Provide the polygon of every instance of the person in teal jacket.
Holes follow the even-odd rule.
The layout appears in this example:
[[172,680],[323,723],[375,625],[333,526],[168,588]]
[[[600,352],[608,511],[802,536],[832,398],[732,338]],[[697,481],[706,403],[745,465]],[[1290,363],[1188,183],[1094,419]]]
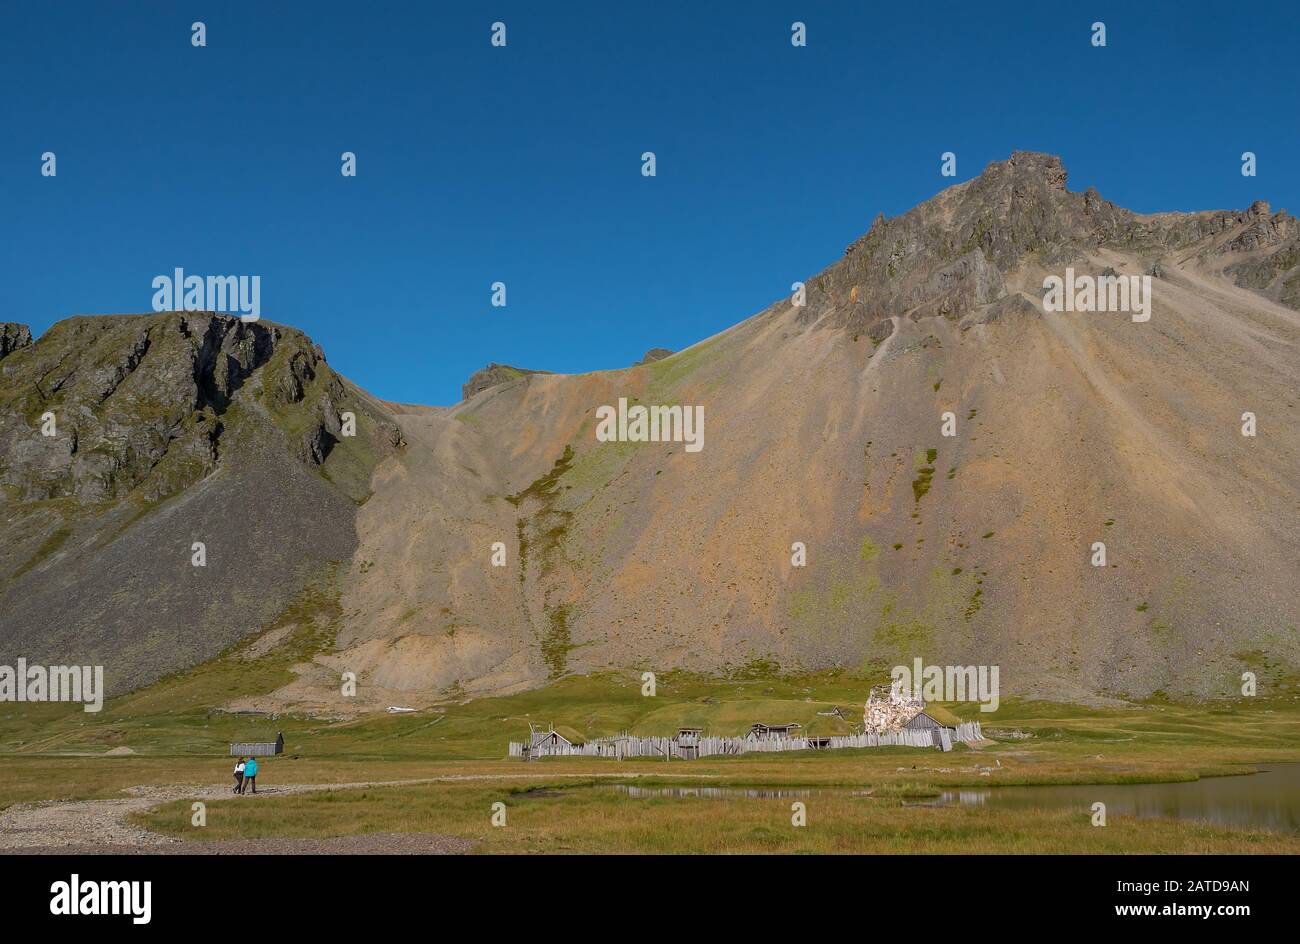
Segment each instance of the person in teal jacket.
[[[253,794],[256,794],[256,777],[258,770],[258,765],[255,758],[249,757],[245,764],[243,787],[246,788],[251,785]],[[245,792],[241,788],[241,793]]]

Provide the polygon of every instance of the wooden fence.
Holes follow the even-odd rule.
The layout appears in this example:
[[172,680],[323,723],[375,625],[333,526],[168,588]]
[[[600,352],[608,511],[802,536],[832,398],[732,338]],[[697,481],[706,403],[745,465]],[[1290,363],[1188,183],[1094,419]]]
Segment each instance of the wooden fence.
[[608,757],[619,759],[637,757],[671,759],[815,749],[865,748],[887,746],[903,746],[949,750],[952,742],[978,741],[983,738],[978,722],[963,722],[955,728],[921,729],[906,729],[880,734],[866,733],[818,738],[777,736],[765,737],[726,737],[700,736],[694,745],[683,746],[674,738],[654,736],[638,737],[627,735],[597,739],[583,744],[557,743],[541,743],[531,749],[528,742],[509,742],[509,756],[530,758],[556,756]]

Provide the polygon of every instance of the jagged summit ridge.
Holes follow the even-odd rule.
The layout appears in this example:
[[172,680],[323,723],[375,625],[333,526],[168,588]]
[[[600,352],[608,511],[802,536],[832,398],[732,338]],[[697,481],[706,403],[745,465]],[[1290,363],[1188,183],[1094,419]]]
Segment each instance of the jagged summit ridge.
[[[1007,279],[1025,267],[1055,268],[1078,262],[1099,249],[1110,248],[1141,254],[1153,270],[1164,257],[1175,252],[1204,258],[1225,257],[1221,269],[1230,279],[1300,309],[1300,230],[1294,217],[1282,212],[1271,214],[1268,204],[1259,200],[1246,210],[1140,215],[1114,204],[1091,187],[1081,193],[1067,190],[1068,174],[1059,156],[1016,150],[1008,160],[991,163],[977,178],[951,187],[896,218],[877,215],[868,232],[847,247],[846,256],[811,281],[815,289],[800,322],[864,332],[877,341],[891,333],[893,318],[943,317],[973,323],[996,317],[1009,302],[1022,307],[1009,293]],[[1254,259],[1237,259],[1238,253],[1257,253]]]

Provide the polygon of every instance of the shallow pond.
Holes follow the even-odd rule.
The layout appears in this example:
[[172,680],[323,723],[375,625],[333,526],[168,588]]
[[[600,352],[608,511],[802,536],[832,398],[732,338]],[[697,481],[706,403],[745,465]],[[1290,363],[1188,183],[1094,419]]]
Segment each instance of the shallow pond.
[[[1093,785],[993,786],[945,790],[938,799],[918,801],[910,805],[961,805],[1005,809],[1067,809],[1090,815],[1093,802],[1106,803],[1107,816],[1122,815],[1208,821],[1217,824],[1261,828],[1279,832],[1300,832],[1300,763],[1259,765],[1259,774],[1207,778],[1191,782]],[[821,789],[712,787],[704,786],[643,787],[621,784],[607,787],[631,798],[798,799],[819,795],[863,796],[862,791]]]
[[1141,817],[1208,821],[1222,825],[1257,827],[1280,832],[1300,832],[1300,764],[1259,765],[1259,774],[1205,778],[1193,782],[1102,785],[1016,786],[945,790],[938,802],[942,805],[970,805],[1001,809],[1073,809],[1087,813],[1098,800],[1106,805],[1107,815],[1135,815]]

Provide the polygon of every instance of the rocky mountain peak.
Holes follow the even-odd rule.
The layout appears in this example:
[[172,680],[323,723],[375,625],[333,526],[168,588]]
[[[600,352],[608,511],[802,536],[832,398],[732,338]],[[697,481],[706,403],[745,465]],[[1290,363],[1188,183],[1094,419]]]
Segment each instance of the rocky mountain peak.
[[1040,180],[1051,189],[1065,191],[1069,174],[1058,156],[1040,152],[1024,151],[1015,151],[1006,162],[994,162],[984,171],[985,176],[1008,172],[1019,178]]
[[1022,300],[1007,295],[1006,278],[1027,261],[1048,268],[1060,268],[1104,247],[1137,253],[1152,267],[1174,250],[1199,254],[1251,253],[1255,255],[1229,267],[1226,274],[1293,307],[1300,307],[1300,277],[1296,276],[1300,234],[1295,219],[1283,213],[1272,215],[1268,202],[1256,201],[1248,210],[1139,215],[1108,201],[1094,187],[1078,193],[1067,190],[1068,174],[1059,156],[1018,150],[1006,160],[993,162],[976,178],[949,188],[898,217],[876,216],[868,232],[848,246],[845,258],[815,278],[800,323],[847,328],[878,341],[892,333],[892,319],[938,316],[972,323],[999,318],[1004,304],[1028,312]]

